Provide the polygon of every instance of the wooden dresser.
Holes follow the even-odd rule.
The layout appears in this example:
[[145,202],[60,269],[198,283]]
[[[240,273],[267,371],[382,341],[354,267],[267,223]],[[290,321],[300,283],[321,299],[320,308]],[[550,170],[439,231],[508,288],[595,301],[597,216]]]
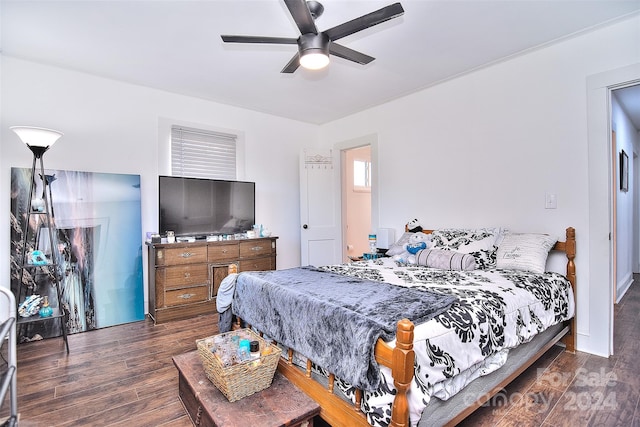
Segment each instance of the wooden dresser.
[[148,282],[149,304],[149,314],[156,324],[168,321],[188,318],[202,314],[210,314],[216,311],[215,300],[220,283],[228,274],[228,266],[236,263],[239,272],[272,270],[276,269],[276,237],[208,242],[205,241],[168,243],[147,243],[148,248],[149,278]]

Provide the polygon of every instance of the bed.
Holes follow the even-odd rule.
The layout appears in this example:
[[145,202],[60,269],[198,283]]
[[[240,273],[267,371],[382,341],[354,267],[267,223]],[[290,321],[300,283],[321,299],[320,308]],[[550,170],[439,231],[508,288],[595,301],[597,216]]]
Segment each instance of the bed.
[[[285,348],[278,370],[321,405],[321,418],[334,426],[410,426],[455,425],[487,401],[560,340],[570,352],[575,351],[575,230],[567,227],[564,241],[541,234],[511,233],[501,228],[422,230],[429,238],[429,246],[416,254],[415,263],[407,264],[397,256],[338,265],[263,272],[247,272],[237,275],[232,307],[235,315]],[[372,322],[374,330],[380,324],[381,333],[360,330],[362,319],[352,325],[341,317],[332,324],[333,310],[359,311],[361,303],[351,301],[336,309],[337,289],[364,286],[352,292],[363,301],[375,301],[361,310],[383,316]],[[395,307],[417,299],[415,292],[436,297],[429,309],[407,308],[409,315],[405,319]],[[566,257],[566,270],[561,274],[544,271],[549,251],[562,252]],[[459,267],[435,265],[425,257],[455,256]],[[374,365],[354,371],[351,367],[359,357],[368,358],[369,352]],[[395,246],[396,250],[407,250],[407,241],[414,233],[405,233]],[[306,345],[318,334],[330,337],[314,349]],[[383,302],[373,292],[392,291],[389,303]],[[330,329],[348,329],[349,339],[333,334]],[[385,317],[387,310],[397,317],[389,334],[388,325],[393,316]],[[318,331],[324,322],[328,325],[329,332]],[[319,312],[320,321],[309,317]],[[299,287],[307,279],[308,289]],[[368,346],[359,336],[373,342]],[[295,340],[299,334],[305,342]],[[336,353],[341,360],[334,363]]]

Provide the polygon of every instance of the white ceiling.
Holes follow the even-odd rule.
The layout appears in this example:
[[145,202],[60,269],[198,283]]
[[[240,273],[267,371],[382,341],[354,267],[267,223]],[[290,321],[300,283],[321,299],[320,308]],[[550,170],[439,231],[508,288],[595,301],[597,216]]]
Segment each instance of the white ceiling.
[[[329,67],[321,71],[298,70],[293,74],[280,74],[281,70],[296,52],[296,45],[223,44],[220,34],[297,37],[299,32],[282,0],[199,0],[138,0],[120,1],[86,0],[63,1],[0,0],[2,53],[6,55],[85,72],[105,77],[312,123],[322,124],[408,94],[478,68],[639,12],[640,0],[468,0],[400,0],[406,12],[403,16],[341,39],[341,44],[377,58],[365,67],[333,56]],[[391,4],[394,0],[324,0],[325,11],[316,23],[320,31]]]

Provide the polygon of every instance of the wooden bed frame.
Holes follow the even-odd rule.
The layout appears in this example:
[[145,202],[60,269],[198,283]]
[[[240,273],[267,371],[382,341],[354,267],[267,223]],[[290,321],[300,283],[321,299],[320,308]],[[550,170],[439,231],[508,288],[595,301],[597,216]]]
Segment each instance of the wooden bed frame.
[[[306,372],[293,364],[293,351],[289,350],[287,357],[280,360],[278,370],[294,384],[322,406],[320,416],[332,426],[370,426],[360,408],[362,394],[360,390],[356,390],[356,402],[352,405],[334,393],[334,377],[331,373],[326,387],[313,379],[311,373],[311,361],[307,361]],[[375,356],[378,363],[391,369],[397,393],[392,406],[390,427],[409,427],[409,415],[407,394],[414,374],[413,323],[404,318],[397,325],[396,344],[393,348],[379,338],[375,348]],[[480,397],[470,406],[450,420],[448,425],[455,425],[485,403],[543,355],[548,350],[559,341],[563,341],[568,352],[575,352],[575,314],[555,336],[532,357],[490,391]],[[576,253],[575,230],[570,226],[566,231],[566,240],[557,242],[552,250],[563,252],[567,256],[566,277],[572,283],[575,301],[576,292],[576,276],[574,259]],[[422,230],[428,234],[433,230]]]

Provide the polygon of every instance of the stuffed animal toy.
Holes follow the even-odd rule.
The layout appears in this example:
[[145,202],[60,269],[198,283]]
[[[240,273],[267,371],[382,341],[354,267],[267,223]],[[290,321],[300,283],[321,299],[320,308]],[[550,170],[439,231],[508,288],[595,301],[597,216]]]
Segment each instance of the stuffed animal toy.
[[416,255],[419,251],[423,249],[427,249],[430,236],[424,233],[418,232],[410,236],[408,243],[403,246],[404,252],[400,254],[396,255],[392,257],[395,261],[408,264],[415,264],[416,260]]
[[407,222],[407,230],[414,233],[421,232],[423,229],[418,219],[416,218],[415,218]]

